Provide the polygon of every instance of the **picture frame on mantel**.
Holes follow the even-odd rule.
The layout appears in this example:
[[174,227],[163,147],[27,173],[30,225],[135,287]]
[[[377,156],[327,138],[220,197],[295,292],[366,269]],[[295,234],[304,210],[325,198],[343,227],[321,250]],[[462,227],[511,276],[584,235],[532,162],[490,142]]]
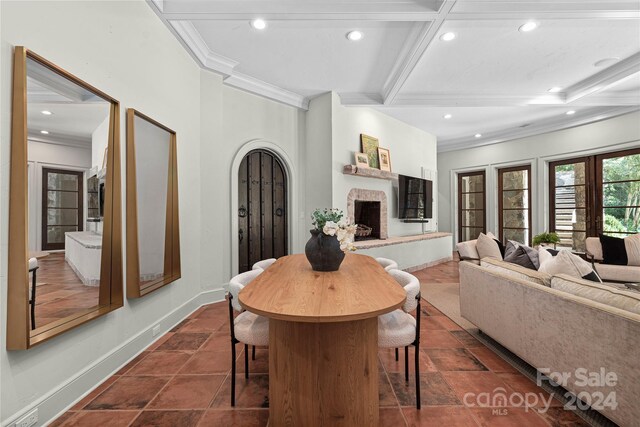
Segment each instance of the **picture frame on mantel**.
[[370,168],[367,153],[357,152],[355,154],[355,164],[357,168],[368,169]]
[[361,151],[368,156],[368,163],[370,168],[378,169],[380,168],[379,163],[378,151],[377,151],[379,144],[379,140],[371,136],[364,134],[360,134],[361,146]]
[[378,147],[377,152],[378,150],[378,156],[379,160],[380,170],[383,171],[391,172],[391,166],[390,153],[388,149],[384,148]]

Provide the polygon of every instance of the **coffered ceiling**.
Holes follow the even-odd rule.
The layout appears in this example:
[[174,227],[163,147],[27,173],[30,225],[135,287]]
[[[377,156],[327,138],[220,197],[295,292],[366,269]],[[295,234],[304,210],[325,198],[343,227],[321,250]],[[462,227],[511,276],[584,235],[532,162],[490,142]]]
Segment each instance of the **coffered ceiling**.
[[[337,92],[345,106],[369,106],[438,136],[439,150],[444,151],[499,142],[599,120],[640,109],[640,1],[548,0],[348,0],[209,0],[150,0],[151,6],[202,66],[223,75],[227,84],[306,110],[310,98],[331,90]],[[256,30],[249,24],[256,18],[264,19],[268,26],[263,30]],[[360,41],[349,41],[345,35],[354,29],[364,34]],[[538,27],[528,33],[518,29],[527,22],[535,22]],[[455,39],[443,42],[441,35],[455,33]],[[547,92],[552,87],[561,88],[556,93]]]

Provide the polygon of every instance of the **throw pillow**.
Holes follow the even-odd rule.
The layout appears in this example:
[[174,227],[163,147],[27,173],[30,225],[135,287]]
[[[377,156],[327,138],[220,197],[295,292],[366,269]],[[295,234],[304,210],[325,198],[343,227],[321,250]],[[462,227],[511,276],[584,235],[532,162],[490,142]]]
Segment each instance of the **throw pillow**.
[[600,278],[594,271],[588,262],[566,250],[559,251],[558,255],[554,257],[549,253],[545,256],[546,249],[540,248],[539,252],[541,264],[538,271],[546,273],[551,275],[555,275],[564,273],[577,278],[581,278],[598,282],[601,282]]
[[505,256],[504,261],[516,264],[529,269],[537,270],[535,266],[523,246],[519,246],[507,256]]
[[518,242],[511,240],[507,240],[507,244],[505,245],[505,249],[504,258],[510,257],[517,249],[520,245]]
[[628,260],[628,265],[633,266],[640,266],[640,233],[624,238],[624,242],[627,256]]
[[603,264],[623,265],[627,265],[628,261],[624,239],[604,235],[600,234],[599,238],[602,246],[603,254]]
[[504,258],[506,249],[504,244],[499,240],[495,238],[494,239],[494,240],[498,246],[502,258]]
[[504,260],[507,261],[507,258],[511,258],[518,248],[521,248],[525,251],[536,270],[538,270],[540,265],[538,252],[537,250],[513,240],[508,240],[505,249]]
[[499,247],[495,239],[483,233],[482,232],[478,238],[476,248],[478,252],[480,259],[487,257],[502,259],[502,255]]
[[456,249],[459,253],[460,257],[464,259],[480,259],[476,246],[477,246],[477,239],[463,242],[456,243]]

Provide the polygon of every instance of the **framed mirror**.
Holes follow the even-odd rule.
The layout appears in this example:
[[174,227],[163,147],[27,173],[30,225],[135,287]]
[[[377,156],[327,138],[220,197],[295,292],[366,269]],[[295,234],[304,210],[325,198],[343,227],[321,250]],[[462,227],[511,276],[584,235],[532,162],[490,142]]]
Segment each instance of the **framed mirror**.
[[180,240],[179,231],[176,132],[134,109],[127,109],[127,298],[139,298],[180,278]]
[[119,104],[116,100],[24,47],[16,47],[14,52],[9,224],[7,350],[27,349],[118,308],[123,305],[122,268],[121,181],[119,134]]

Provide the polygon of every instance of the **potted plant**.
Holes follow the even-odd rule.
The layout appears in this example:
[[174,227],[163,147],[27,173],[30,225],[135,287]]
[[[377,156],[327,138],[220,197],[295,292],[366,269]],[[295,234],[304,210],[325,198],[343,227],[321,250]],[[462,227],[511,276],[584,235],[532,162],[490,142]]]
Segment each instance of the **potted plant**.
[[317,209],[311,214],[313,229],[310,230],[311,236],[305,247],[305,254],[311,265],[314,271],[337,271],[345,256],[345,252],[355,250],[353,243],[356,230],[356,225],[343,218],[343,211],[336,209]]
[[552,244],[554,249],[556,249],[556,244],[560,242],[560,238],[556,232],[544,232],[533,237],[533,246],[537,246],[541,245],[543,246]]

